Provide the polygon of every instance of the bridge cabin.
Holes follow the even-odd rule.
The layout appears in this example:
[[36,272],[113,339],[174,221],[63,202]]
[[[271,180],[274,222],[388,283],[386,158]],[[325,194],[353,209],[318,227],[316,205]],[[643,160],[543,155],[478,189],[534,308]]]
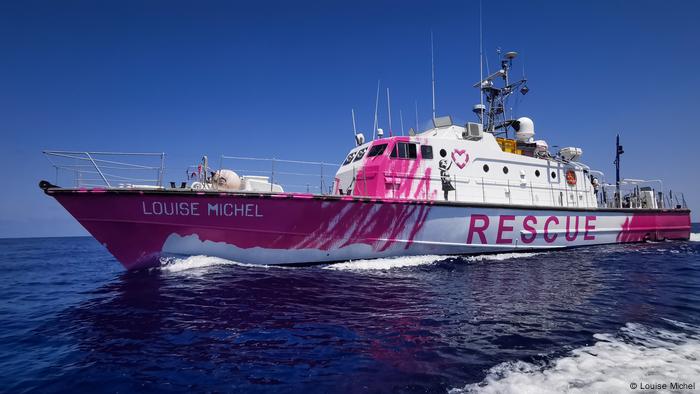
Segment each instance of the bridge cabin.
[[[486,203],[516,205],[589,208],[598,206],[596,195],[597,181],[591,174],[588,167],[576,161],[582,152],[576,148],[565,148],[554,158],[546,149],[546,142],[532,140],[533,128],[524,127],[517,139],[497,138],[494,133],[483,132],[481,124],[469,123],[465,126],[453,124],[447,116],[448,121],[434,121],[434,127],[414,136],[396,136],[378,139],[362,144],[351,150],[336,173],[333,190],[335,194],[359,196],[387,199],[432,200],[471,203]],[[532,127],[532,120],[521,118],[524,123]]]

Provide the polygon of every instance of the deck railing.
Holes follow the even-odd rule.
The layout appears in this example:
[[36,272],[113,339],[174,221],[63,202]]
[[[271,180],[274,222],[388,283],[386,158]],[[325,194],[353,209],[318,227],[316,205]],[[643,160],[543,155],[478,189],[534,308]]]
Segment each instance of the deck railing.
[[[596,207],[597,203],[593,192],[593,187],[589,185],[582,188],[574,187],[566,190],[547,182],[536,182],[532,180],[521,180],[523,181],[491,179],[483,177],[455,176],[453,173],[450,180],[455,189],[449,192],[449,201],[456,201],[484,203],[499,203],[517,205],[551,206],[556,207]],[[424,185],[425,190],[411,190],[411,194],[408,198],[443,200],[443,191],[438,188],[436,197],[430,195],[434,185],[442,182],[441,177],[432,176],[428,177],[420,177],[407,174],[394,174],[389,177],[401,180],[396,184],[407,182]],[[357,196],[370,195],[367,191],[367,184],[361,176],[354,175],[352,184]],[[406,196],[401,196],[397,190],[393,189],[387,193],[387,197],[396,198],[406,198]]]
[[[617,205],[609,190],[612,185],[604,184],[599,187],[597,194],[592,184],[585,182],[582,188],[577,185],[561,187],[563,183],[537,182],[530,180],[524,180],[520,181],[491,179],[480,177],[456,176],[452,175],[451,180],[455,190],[449,192],[449,200],[482,203],[497,203],[515,205],[527,205],[547,207],[600,208],[619,208],[646,209],[652,207],[644,206],[639,193],[635,194],[624,195],[621,203]],[[435,199],[443,200],[443,191],[438,188],[436,197],[430,195],[431,185],[440,184],[442,178],[433,176],[429,177],[419,177],[406,174],[394,174],[390,177],[401,180],[397,184],[405,181],[415,184],[425,184],[425,190],[418,190],[412,189],[410,196],[400,195],[396,188],[388,192],[387,197],[398,198]],[[656,208],[688,208],[682,193],[662,193],[653,190],[656,201]],[[364,178],[353,175],[352,190],[355,196],[365,196],[369,195]],[[629,192],[630,188],[626,187],[621,190]],[[655,180],[646,182],[659,182]]]
[[[623,180],[621,187],[621,196],[616,195],[615,185],[603,183],[595,194],[592,184],[584,183],[583,189],[577,186],[561,188],[561,184],[528,180],[499,180],[480,177],[461,177],[453,176],[451,180],[456,190],[450,192],[450,201],[493,202],[521,205],[564,207],[598,207],[644,209],[639,184],[661,181]],[[162,188],[165,171],[165,153],[96,152],[92,151],[52,151],[42,151],[56,171],[56,184],[61,184],[62,179],[79,187],[145,187]],[[339,165],[332,163],[221,155],[219,168],[228,168],[244,176],[266,176],[270,183],[281,185],[286,192],[302,192],[318,194],[332,194],[335,170]],[[401,174],[391,174],[401,183],[407,181],[416,184],[423,182],[427,188],[424,192],[412,190],[413,195],[402,197],[422,199],[442,199],[442,190],[438,190],[438,196],[430,196],[430,187],[441,182],[441,178],[433,176],[429,179]],[[688,208],[683,193],[662,192],[651,188],[657,208]],[[362,186],[367,184],[355,175],[352,182],[354,194],[360,196],[369,196]],[[386,197],[399,197],[394,190]]]
[[137,153],[115,152],[77,151],[64,151],[48,150],[42,152],[54,168],[56,172],[56,184],[60,184],[64,181],[71,183],[76,187],[118,187],[139,186],[162,187],[165,168],[165,153]]
[[617,187],[615,184],[606,184],[602,185],[599,195],[599,206],[610,208],[623,208],[642,209],[649,208],[644,206],[645,202],[641,192],[645,191],[638,186],[641,184],[658,184],[660,189],[651,188],[652,195],[657,207],[663,209],[687,209],[687,204],[684,198],[684,194],[677,192],[675,193],[671,190],[665,191],[662,180],[622,180],[620,186],[620,191],[618,196]]
[[247,175],[264,176],[268,177],[271,184],[279,184],[285,191],[294,192],[302,192],[320,194],[331,194],[334,178],[334,174],[339,164],[323,162],[317,162],[293,160],[286,160],[274,158],[259,158],[221,155],[219,167],[230,169],[243,176]]

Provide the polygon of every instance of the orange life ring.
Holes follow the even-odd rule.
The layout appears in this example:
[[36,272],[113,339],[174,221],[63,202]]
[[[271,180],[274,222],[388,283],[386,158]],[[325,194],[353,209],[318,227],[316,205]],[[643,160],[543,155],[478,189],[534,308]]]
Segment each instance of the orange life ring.
[[577,181],[576,175],[574,170],[568,170],[566,173],[566,180],[569,185],[575,185]]

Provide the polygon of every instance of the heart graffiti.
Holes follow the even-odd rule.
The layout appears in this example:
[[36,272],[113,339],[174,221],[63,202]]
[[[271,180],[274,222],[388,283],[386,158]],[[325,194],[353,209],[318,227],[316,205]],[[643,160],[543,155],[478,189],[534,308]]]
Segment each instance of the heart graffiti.
[[454,163],[461,169],[463,169],[467,164],[469,160],[469,156],[464,149],[454,149],[452,153],[451,152],[451,157]]

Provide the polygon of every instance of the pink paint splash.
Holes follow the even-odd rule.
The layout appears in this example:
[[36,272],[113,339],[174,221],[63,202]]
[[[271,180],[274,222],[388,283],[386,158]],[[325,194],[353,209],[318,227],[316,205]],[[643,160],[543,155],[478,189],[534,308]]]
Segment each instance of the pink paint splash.
[[[174,233],[182,237],[195,235],[202,241],[224,243],[244,249],[255,248],[290,250],[311,249],[325,251],[333,251],[352,245],[364,244],[370,246],[373,251],[382,252],[397,244],[409,248],[426,220],[431,208],[430,203],[410,204],[395,202],[364,201],[352,199],[329,199],[304,195],[287,194],[273,198],[220,194],[190,195],[123,193],[77,193],[67,192],[54,195],[61,204],[128,269],[133,269],[156,265],[165,241]],[[199,204],[199,216],[144,215],[143,205],[148,206],[155,201],[170,204]],[[208,204],[254,204],[261,217],[227,217],[206,215]]]
[[617,237],[617,242],[625,243],[634,242],[639,242],[647,240],[652,241],[657,241],[667,239],[688,239],[690,236],[690,215],[686,212],[665,212],[664,214],[652,213],[636,213],[631,216],[626,218],[621,230]]
[[396,143],[403,142],[411,142],[411,137],[395,137],[375,141],[373,145],[385,143],[388,145],[384,154],[377,156],[365,158],[357,174],[352,193],[357,196],[364,196],[394,199],[407,199],[434,200],[437,195],[437,190],[430,190],[430,183],[431,167],[424,168],[424,162],[419,154],[416,159],[391,158],[390,154]]

